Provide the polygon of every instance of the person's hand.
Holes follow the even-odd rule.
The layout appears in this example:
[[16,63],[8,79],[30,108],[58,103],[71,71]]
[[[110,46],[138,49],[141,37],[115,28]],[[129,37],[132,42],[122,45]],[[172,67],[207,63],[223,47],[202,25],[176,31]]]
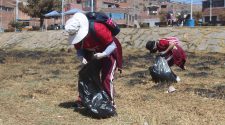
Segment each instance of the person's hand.
[[166,52],[167,51],[161,51],[163,52],[159,52],[160,57],[161,56],[165,56]]
[[88,63],[86,59],[83,57],[78,57],[81,63],[84,65]]
[[86,59],[84,57],[82,60],[82,64],[84,64],[84,65],[88,63]]
[[98,53],[94,54],[94,58],[99,59],[106,57],[108,55],[104,52],[100,53]]

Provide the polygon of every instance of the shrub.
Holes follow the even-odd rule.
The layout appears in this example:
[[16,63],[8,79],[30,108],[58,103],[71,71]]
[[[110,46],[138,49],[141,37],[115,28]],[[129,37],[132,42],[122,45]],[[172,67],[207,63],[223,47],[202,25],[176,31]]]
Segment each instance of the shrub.
[[40,30],[40,26],[33,26],[33,29],[31,30],[36,31]]
[[10,29],[5,29],[4,32],[14,32],[16,30],[13,28],[8,28]]
[[14,28],[18,29],[20,32],[24,26],[23,22],[21,22],[13,20],[14,21],[12,21],[8,24],[10,25]]

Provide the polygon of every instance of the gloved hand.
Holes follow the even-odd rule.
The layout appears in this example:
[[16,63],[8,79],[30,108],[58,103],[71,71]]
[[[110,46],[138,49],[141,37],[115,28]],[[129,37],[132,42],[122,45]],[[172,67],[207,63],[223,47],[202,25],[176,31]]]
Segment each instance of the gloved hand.
[[104,52],[100,53],[98,53],[94,54],[94,58],[99,59],[106,57],[108,55]]
[[84,65],[88,63],[86,59],[84,57],[80,56],[81,57],[78,57],[81,63]]

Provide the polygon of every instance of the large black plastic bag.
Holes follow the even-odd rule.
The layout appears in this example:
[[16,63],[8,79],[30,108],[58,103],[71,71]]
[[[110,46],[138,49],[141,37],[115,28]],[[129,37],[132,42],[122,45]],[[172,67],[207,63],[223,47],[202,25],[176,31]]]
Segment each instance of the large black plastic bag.
[[150,74],[154,82],[155,81],[157,83],[163,83],[161,82],[171,83],[176,82],[176,76],[172,71],[164,57],[157,56],[155,60],[155,61],[154,65],[149,68]]
[[116,115],[116,110],[109,99],[109,98],[105,91],[103,90],[102,89],[100,77],[99,75],[101,68],[100,62],[97,60],[93,60],[84,66],[79,72],[79,80],[78,87],[79,93],[81,100],[88,112],[92,117],[101,118],[105,118],[110,117]]

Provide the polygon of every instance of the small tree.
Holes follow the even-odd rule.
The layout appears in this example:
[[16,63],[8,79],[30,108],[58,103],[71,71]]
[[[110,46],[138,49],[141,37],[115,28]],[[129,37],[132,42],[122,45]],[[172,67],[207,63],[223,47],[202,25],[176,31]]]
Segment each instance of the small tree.
[[17,22],[13,20],[13,22],[12,20],[9,24],[10,26],[19,30],[21,30],[24,25],[22,22]]
[[44,20],[44,14],[48,13],[54,10],[60,10],[61,2],[61,0],[27,0],[27,4],[24,5],[23,3],[19,3],[19,8],[22,12],[26,13],[30,16],[36,18],[40,18],[40,27],[42,28]]

